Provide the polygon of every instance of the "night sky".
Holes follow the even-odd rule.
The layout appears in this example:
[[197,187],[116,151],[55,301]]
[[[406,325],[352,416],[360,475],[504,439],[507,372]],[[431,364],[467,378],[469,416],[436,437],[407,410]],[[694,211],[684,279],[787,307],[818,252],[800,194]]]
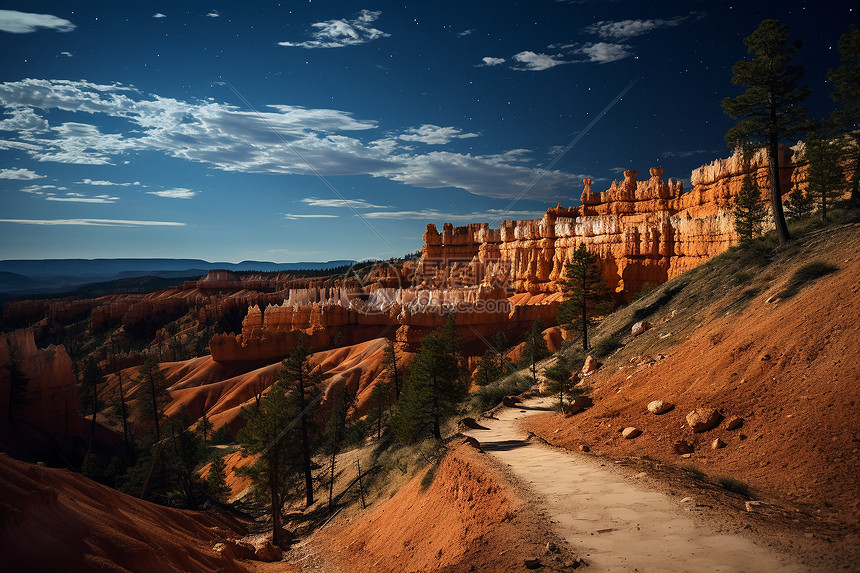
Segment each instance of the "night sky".
[[384,258],[418,250],[426,224],[488,222],[497,228],[501,219],[539,218],[550,204],[577,205],[584,177],[593,177],[602,191],[626,169],[638,169],[644,179],[650,166],[663,165],[666,177],[689,181],[691,169],[729,154],[722,137],[733,123],[721,112],[720,99],[741,93],[731,82],[731,64],[747,55],[742,40],[765,18],[777,18],[805,43],[798,59],[814,92],[807,105],[818,117],[831,109],[826,71],[839,63],[837,40],[859,16],[852,2],[662,2],[577,0],[386,2],[41,2],[29,0],[0,4],[0,259],[134,257],[183,257],[220,261],[262,260],[280,262]]

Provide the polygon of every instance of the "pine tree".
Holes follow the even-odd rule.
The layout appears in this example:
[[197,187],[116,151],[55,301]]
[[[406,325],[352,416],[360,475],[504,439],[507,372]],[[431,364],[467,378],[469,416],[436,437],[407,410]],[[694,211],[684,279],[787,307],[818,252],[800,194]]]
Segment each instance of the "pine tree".
[[841,150],[836,141],[828,138],[818,131],[810,135],[806,145],[806,155],[809,162],[808,173],[808,194],[816,199],[819,204],[822,221],[828,221],[827,210],[835,200],[842,196],[845,184],[844,174],[840,160]]
[[131,434],[128,409],[125,397],[125,393],[123,385],[123,375],[121,369],[116,372],[118,383],[117,394],[113,401],[114,410],[119,415],[123,430],[123,435],[125,447],[127,452],[132,452],[134,445],[134,440]]
[[489,348],[479,360],[475,375],[475,383],[479,386],[485,386],[500,378],[502,373],[498,366],[497,353]]
[[795,184],[792,189],[785,204],[789,218],[799,220],[807,216],[811,212],[813,199],[811,195],[802,190],[799,185]]
[[298,394],[295,390],[288,392],[283,383],[278,380],[262,398],[259,410],[243,408],[242,415],[247,425],[237,434],[237,440],[242,446],[244,455],[259,454],[258,459],[247,471],[251,478],[255,493],[260,497],[269,497],[273,529],[272,542],[276,545],[280,545],[281,511],[285,498],[293,479],[299,477],[302,467],[301,434],[296,422],[300,418],[302,409],[299,405]]
[[498,369],[501,377],[510,370],[512,365],[506,356],[511,346],[507,337],[503,331],[499,331],[492,337],[492,343],[494,348],[498,355]]
[[106,381],[104,374],[96,361],[92,356],[85,360],[82,379],[80,386],[81,402],[81,412],[84,416],[91,414],[92,416],[90,428],[89,445],[91,451],[96,425],[96,419],[97,415],[102,409],[104,405],[99,396],[99,387],[103,385]]
[[744,93],[734,98],[725,98],[722,102],[723,111],[738,122],[726,133],[725,140],[732,149],[741,148],[747,155],[763,143],[766,147],[770,170],[771,204],[773,216],[780,246],[791,239],[784,217],[780,179],[779,142],[802,134],[809,130],[808,111],[799,104],[810,94],[808,87],[798,85],[804,74],[803,67],[791,64],[801,45],[800,40],[788,44],[788,29],[776,20],[764,20],[754,32],[743,41],[753,59],[737,61],[734,65],[732,83],[748,87]]
[[138,368],[143,396],[139,401],[141,405],[141,412],[143,420],[154,422],[155,434],[155,442],[161,441],[160,423],[163,413],[163,409],[170,397],[165,376],[159,365],[158,358],[150,354]]
[[395,400],[399,399],[400,393],[400,377],[401,373],[398,372],[398,362],[394,342],[389,339],[386,341],[385,356],[385,368],[390,380],[393,385],[395,393]]
[[228,499],[231,493],[231,490],[226,481],[226,465],[224,453],[220,450],[216,450],[216,453],[213,455],[206,481],[206,491],[215,500],[222,503]]
[[760,233],[766,212],[758,186],[748,174],[744,178],[733,208],[733,213],[735,217],[735,230],[740,239],[741,243],[749,242]]
[[597,256],[589,253],[584,244],[580,244],[574,252],[572,260],[565,265],[565,277],[561,282],[561,286],[565,299],[558,311],[557,320],[560,325],[567,330],[576,330],[582,333],[582,349],[587,352],[589,348],[588,327],[593,323],[595,314],[602,311],[607,297],[608,291],[602,280]]
[[204,412],[198,423],[197,430],[201,433],[202,437],[204,443],[208,442],[208,438],[213,428],[213,424],[208,417],[208,413]]
[[543,332],[545,326],[541,318],[537,318],[533,323],[531,329],[527,334],[525,340],[526,344],[523,356],[523,360],[528,363],[533,376],[533,380],[536,384],[537,363],[551,354],[544,339]]
[[170,433],[169,444],[163,451],[166,472],[171,494],[181,494],[185,507],[195,507],[197,495],[201,485],[196,469],[203,459],[203,445],[200,439],[189,427],[191,422],[184,406],[179,417],[171,421],[169,428]]
[[346,432],[347,420],[355,405],[355,398],[344,384],[334,389],[331,396],[332,402],[326,427],[325,440],[325,450],[330,458],[329,496],[328,503],[329,511],[332,511],[333,493],[336,462],[336,458],[342,446]]
[[376,426],[377,439],[381,439],[383,423],[385,415],[389,408],[390,404],[391,387],[390,384],[378,378],[371,391],[370,402],[369,421]]
[[828,79],[835,88],[831,98],[841,106],[831,114],[830,121],[837,129],[837,141],[844,142],[842,146],[842,158],[852,176],[850,183],[850,202],[856,206],[860,203],[860,134],[858,130],[860,123],[860,28],[852,24],[848,32],[839,38],[838,47],[843,65],[828,72]]
[[559,401],[559,408],[560,412],[564,413],[565,401],[566,397],[568,403],[575,394],[574,387],[575,382],[572,378],[572,370],[568,360],[559,353],[558,358],[554,364],[544,370],[544,373],[550,382],[549,387],[550,394],[557,394]]
[[289,356],[284,360],[278,374],[278,379],[281,384],[295,393],[300,413],[301,448],[305,481],[306,506],[310,507],[314,502],[311,459],[315,446],[316,430],[313,417],[310,411],[311,405],[319,399],[319,387],[321,380],[321,374],[319,370],[314,370],[309,361],[310,351],[301,344],[291,349]]
[[452,314],[446,324],[424,338],[411,364],[405,379],[400,398],[393,409],[392,418],[392,429],[400,441],[408,443],[416,441],[428,429],[436,440],[441,439],[441,423],[446,417],[454,412],[458,403],[466,396],[468,389],[468,371],[463,367],[462,342],[453,320]]

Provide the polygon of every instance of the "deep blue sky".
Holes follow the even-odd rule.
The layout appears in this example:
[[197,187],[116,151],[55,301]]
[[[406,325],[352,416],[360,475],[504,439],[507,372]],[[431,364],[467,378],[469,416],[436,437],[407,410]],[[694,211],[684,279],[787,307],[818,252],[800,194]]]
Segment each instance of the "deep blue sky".
[[747,54],[742,42],[763,18],[779,18],[804,45],[800,58],[814,93],[808,105],[819,115],[830,109],[826,70],[838,64],[837,39],[859,15],[850,2],[662,2],[578,0],[386,2],[41,2],[29,0],[0,5],[0,258],[185,257],[234,262],[251,259],[281,262],[398,256],[420,248],[425,224],[480,222],[539,217],[550,204],[577,204],[584,176],[592,176],[603,190],[625,170],[664,166],[665,176],[688,181],[691,169],[728,154],[722,137],[732,122],[721,113],[720,99],[740,92],[730,81],[732,64]]

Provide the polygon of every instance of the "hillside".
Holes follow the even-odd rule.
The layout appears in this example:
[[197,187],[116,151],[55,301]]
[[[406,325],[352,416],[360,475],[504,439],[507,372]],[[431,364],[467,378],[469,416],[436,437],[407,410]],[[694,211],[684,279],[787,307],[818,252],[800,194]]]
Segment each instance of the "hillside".
[[[823,530],[835,546],[827,550],[833,556],[843,551],[856,566],[860,549],[858,530],[860,510],[860,439],[856,434],[860,421],[856,404],[860,401],[860,347],[857,343],[860,317],[860,225],[856,223],[814,231],[781,251],[763,247],[749,254],[735,249],[672,281],[604,321],[595,333],[595,350],[603,366],[580,383],[589,389],[595,406],[574,416],[545,415],[531,419],[525,427],[555,445],[577,451],[586,444],[594,454],[619,459],[635,458],[687,469],[695,477],[729,484],[740,492],[748,487],[750,498],[770,502],[796,515],[810,532]],[[685,416],[698,407],[716,408],[725,420],[709,431],[693,433]],[[796,284],[796,295],[789,292],[794,274],[810,262],[824,263],[836,269],[827,275]],[[675,408],[659,416],[648,412],[647,405],[655,399],[673,403]],[[631,335],[631,325],[640,320],[648,320],[653,327],[637,337]],[[623,439],[621,430],[632,425],[643,432],[634,439]],[[729,431],[726,421],[735,416],[743,419],[741,427]],[[681,440],[691,445],[691,454],[675,449]],[[716,450],[712,446],[717,438],[723,443]]]

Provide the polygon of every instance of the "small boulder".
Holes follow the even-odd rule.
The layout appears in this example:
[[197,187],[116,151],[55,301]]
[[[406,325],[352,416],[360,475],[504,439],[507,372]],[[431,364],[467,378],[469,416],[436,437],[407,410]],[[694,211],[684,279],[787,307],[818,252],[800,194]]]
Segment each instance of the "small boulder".
[[632,427],[627,427],[622,430],[622,436],[626,439],[633,439],[641,435],[642,431],[640,429],[630,426]]
[[475,419],[470,417],[467,417],[460,420],[458,424],[460,429],[475,429],[486,430],[489,429],[479,424]]
[[254,541],[254,555],[257,560],[267,562],[271,562],[280,561],[283,556],[283,552],[280,548],[273,545],[269,539],[259,539]]
[[674,404],[670,402],[666,402],[662,400],[655,400],[648,403],[647,408],[648,411],[656,415],[660,415],[666,413],[674,408]]
[[728,418],[726,422],[726,429],[730,431],[737,429],[743,426],[744,420],[743,418],[737,416],[733,416]]
[[585,360],[583,367],[581,371],[582,375],[586,376],[596,371],[601,365],[593,356],[589,355]]
[[675,452],[680,455],[691,454],[694,450],[694,446],[685,440],[680,440],[675,443],[673,447]]
[[469,436],[464,436],[462,443],[469,446],[481,451],[480,442],[476,438]]
[[590,447],[586,444],[580,444],[579,449],[581,451],[585,453],[591,452],[590,451]]
[[640,335],[648,330],[652,327],[651,323],[647,321],[642,321],[635,323],[632,327],[631,332],[634,337]]
[[575,397],[570,403],[568,410],[569,414],[576,414],[583,411],[587,408],[593,406],[593,400],[589,397],[584,395],[580,395]]
[[726,443],[719,438],[717,438],[711,443],[711,448],[715,450],[723,448],[726,446]]
[[515,407],[521,401],[518,397],[514,396],[505,396],[502,400],[502,405],[508,407]]
[[696,433],[704,432],[714,428],[720,423],[723,417],[717,409],[711,408],[699,407],[687,414],[686,419],[688,426]]

